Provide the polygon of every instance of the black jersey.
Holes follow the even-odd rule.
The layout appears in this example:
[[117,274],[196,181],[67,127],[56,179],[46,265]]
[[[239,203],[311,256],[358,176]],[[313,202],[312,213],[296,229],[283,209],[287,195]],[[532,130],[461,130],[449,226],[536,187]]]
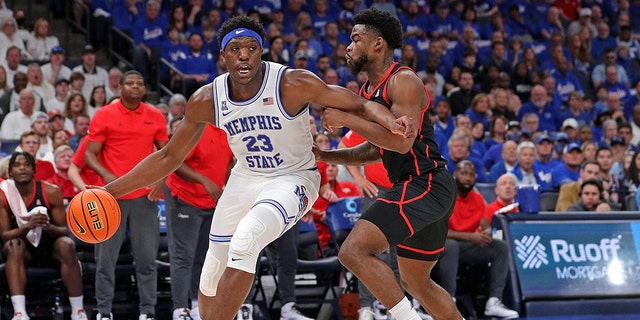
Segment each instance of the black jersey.
[[[49,209],[50,207],[49,202],[46,196],[45,187],[45,183],[42,181],[34,179],[33,181],[34,185],[34,190],[33,195],[30,202],[25,204],[27,213],[36,207],[41,206],[45,207]],[[5,207],[8,211],[10,215],[12,228],[18,228],[16,218],[10,208],[6,196],[2,193],[4,199]],[[47,232],[43,232],[41,238],[41,243],[45,242],[50,240],[50,236]],[[52,223],[52,219],[51,212],[48,211],[49,218]]]
[[[394,183],[401,180],[404,180],[413,175],[420,176],[433,171],[437,168],[444,168],[447,162],[439,152],[438,146],[434,138],[434,130],[433,125],[430,121],[427,111],[429,107],[430,101],[427,93],[428,102],[426,107],[421,112],[420,125],[420,129],[411,150],[405,154],[402,154],[381,148],[382,160],[384,165],[387,170],[390,181]],[[369,93],[365,92],[370,82],[365,83],[360,90],[359,95],[367,99],[380,103],[390,109],[392,104],[387,95],[387,87],[389,78],[400,70],[414,70],[395,62],[387,71],[378,85]]]

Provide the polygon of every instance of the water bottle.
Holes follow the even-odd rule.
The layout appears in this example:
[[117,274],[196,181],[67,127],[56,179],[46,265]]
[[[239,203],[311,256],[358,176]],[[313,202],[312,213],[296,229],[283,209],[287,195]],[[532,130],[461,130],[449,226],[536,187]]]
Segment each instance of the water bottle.
[[62,320],[64,319],[63,315],[64,311],[59,296],[56,296],[55,298],[55,302],[52,312],[53,310],[52,318],[55,320]]

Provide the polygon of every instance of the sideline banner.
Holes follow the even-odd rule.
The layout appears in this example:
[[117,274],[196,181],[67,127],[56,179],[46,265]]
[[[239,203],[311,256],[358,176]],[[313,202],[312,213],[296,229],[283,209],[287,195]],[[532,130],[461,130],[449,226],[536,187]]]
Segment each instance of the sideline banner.
[[640,222],[606,221],[528,221],[510,223],[513,254],[517,268],[523,299],[556,297],[561,298],[569,298],[632,295],[640,295]]

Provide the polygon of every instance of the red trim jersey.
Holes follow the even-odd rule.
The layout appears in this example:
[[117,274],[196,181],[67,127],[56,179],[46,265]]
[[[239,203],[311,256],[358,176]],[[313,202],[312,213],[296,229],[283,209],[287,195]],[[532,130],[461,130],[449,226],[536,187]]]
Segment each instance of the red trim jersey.
[[[413,175],[422,176],[438,168],[445,166],[447,162],[439,152],[438,146],[434,138],[434,129],[427,112],[431,100],[429,100],[426,107],[421,111],[420,130],[416,138],[410,151],[405,154],[401,154],[390,150],[380,149],[384,166],[388,172],[389,180],[393,183],[407,179]],[[370,93],[365,90],[370,86],[369,81],[363,85],[360,90],[359,95],[369,100],[377,102],[391,109],[392,103],[389,99],[387,93],[388,82],[391,76],[402,70],[413,70],[396,62],[387,70],[382,79]]]
[[[118,99],[110,104],[98,109],[93,117],[89,127],[88,140],[103,143],[102,149],[98,157],[101,164],[117,177],[124,175],[148,155],[155,151],[155,141],[168,141],[168,136],[166,120],[159,110],[143,102],[134,110],[129,110]],[[147,187],[139,189],[119,198],[123,200],[134,199],[147,195],[151,189]]]
[[[202,138],[183,162],[197,172],[207,177],[219,187],[222,188],[226,182],[228,165],[233,159],[233,154],[227,141],[226,133],[222,130],[210,124],[205,127]],[[167,177],[166,184],[171,191],[171,195],[189,204],[201,209],[208,209],[215,208],[217,204],[205,190],[201,184],[189,182],[179,177],[176,173],[172,173]]]

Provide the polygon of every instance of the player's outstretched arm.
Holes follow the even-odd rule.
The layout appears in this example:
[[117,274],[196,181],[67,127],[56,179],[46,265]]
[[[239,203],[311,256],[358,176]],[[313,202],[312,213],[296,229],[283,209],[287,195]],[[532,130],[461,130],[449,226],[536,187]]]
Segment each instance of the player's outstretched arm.
[[207,123],[213,122],[213,102],[211,92],[211,84],[202,87],[192,95],[187,104],[185,113],[185,117],[182,123],[167,144],[161,149],[153,153],[145,158],[128,173],[106,185],[105,189],[117,198],[122,196],[135,190],[149,185],[165,177],[179,167],[185,158],[198,142],[202,134]]
[[[286,71],[282,84],[286,89],[282,91],[301,97],[305,102],[312,102],[327,107],[332,107],[355,115],[376,123],[394,133],[408,137],[415,137],[415,128],[404,127],[398,123],[396,116],[383,105],[367,100],[340,86],[328,85],[315,75],[307,70],[299,69],[292,69]],[[291,90],[286,90],[287,86]]]
[[363,142],[362,144],[349,148],[344,148],[332,150],[321,150],[314,146],[313,150],[316,160],[336,164],[340,164],[354,166],[359,166],[377,162],[381,160],[379,148],[368,142]]

